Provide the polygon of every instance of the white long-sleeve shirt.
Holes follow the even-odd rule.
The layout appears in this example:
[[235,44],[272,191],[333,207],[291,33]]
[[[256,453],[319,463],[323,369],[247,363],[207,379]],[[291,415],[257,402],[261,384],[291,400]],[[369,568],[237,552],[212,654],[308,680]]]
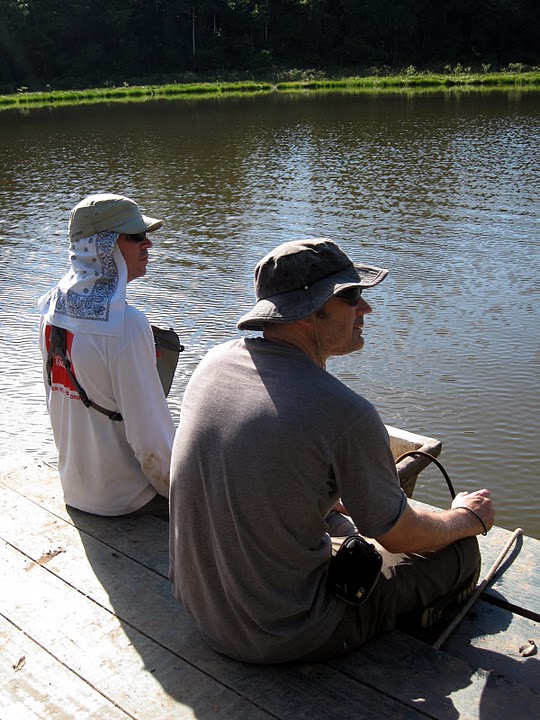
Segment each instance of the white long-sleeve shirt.
[[157,492],[168,498],[170,457],[175,428],[156,368],[156,355],[152,331],[145,314],[126,304],[122,337],[67,332],[68,350],[76,378],[91,400],[106,409],[120,412],[124,420],[113,421],[95,409],[85,407],[71,381],[61,364],[55,362],[52,373],[52,387],[48,383],[45,366],[47,356],[46,341],[46,323],[41,319],[40,345],[44,360],[44,376],[47,404],[59,457],[59,472],[66,504],[87,512],[108,516],[125,514],[137,510],[152,499]]

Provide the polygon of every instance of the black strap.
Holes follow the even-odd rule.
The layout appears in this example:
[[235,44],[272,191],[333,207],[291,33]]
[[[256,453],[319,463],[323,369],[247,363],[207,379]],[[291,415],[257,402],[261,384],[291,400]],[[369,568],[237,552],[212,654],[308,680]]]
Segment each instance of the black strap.
[[417,456],[424,457],[428,459],[436,465],[439,469],[443,475],[447,483],[452,499],[455,499],[456,494],[449,476],[442,464],[432,455],[424,451],[418,450],[412,450],[402,453],[395,461],[396,465],[403,459],[410,456],[412,457]]
[[73,373],[67,352],[66,329],[51,325],[50,339],[46,367],[48,382],[50,386],[52,383],[52,368],[54,355],[57,355],[61,360],[81,399],[86,408],[91,407],[110,418],[113,421],[123,421],[121,413],[106,409],[89,399],[86,393]]

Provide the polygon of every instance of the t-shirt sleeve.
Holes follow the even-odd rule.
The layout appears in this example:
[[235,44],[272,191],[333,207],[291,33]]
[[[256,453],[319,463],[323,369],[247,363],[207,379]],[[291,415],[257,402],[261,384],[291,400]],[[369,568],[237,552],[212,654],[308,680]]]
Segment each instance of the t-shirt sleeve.
[[391,530],[405,509],[407,501],[406,496],[401,488],[394,459],[391,452],[388,433],[385,426],[376,410],[371,404],[366,403],[366,407],[357,421],[352,424],[337,440],[334,447],[334,468],[337,486],[343,503],[350,514],[360,533],[372,537],[377,537]]

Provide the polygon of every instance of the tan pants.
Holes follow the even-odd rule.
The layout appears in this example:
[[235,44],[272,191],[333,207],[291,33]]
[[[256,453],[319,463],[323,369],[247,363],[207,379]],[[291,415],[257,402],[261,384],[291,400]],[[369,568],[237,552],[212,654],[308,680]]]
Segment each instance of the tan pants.
[[344,604],[345,610],[343,617],[330,638],[318,649],[298,659],[302,661],[322,661],[357,648],[375,635],[392,630],[396,627],[418,624],[425,609],[443,600],[462,586],[477,583],[481,561],[477,538],[471,537],[461,540],[438,551],[424,555],[404,555],[399,563],[386,568],[366,602],[359,606]]

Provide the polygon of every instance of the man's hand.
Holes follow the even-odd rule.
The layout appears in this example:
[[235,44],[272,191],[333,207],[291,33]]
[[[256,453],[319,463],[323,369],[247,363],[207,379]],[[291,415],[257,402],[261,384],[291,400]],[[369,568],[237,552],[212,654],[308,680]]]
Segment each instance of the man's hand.
[[456,495],[451,505],[452,509],[468,508],[479,517],[479,524],[483,523],[486,532],[490,530],[494,524],[495,514],[493,504],[490,498],[490,492],[486,489],[482,489],[474,492],[461,492]]

